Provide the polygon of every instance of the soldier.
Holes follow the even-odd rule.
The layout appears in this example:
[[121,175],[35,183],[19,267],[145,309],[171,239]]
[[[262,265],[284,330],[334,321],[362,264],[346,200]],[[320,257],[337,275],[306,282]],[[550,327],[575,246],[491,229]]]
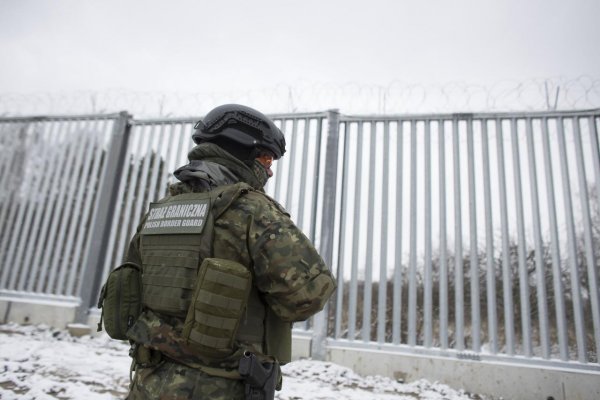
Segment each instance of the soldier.
[[142,274],[142,312],[125,334],[131,342],[135,373],[128,399],[220,399],[273,398],[273,389],[282,387],[279,365],[291,361],[291,323],[304,320],[321,310],[335,289],[335,282],[330,271],[309,240],[294,224],[286,211],[262,190],[272,174],[272,163],[284,155],[285,137],[269,118],[252,108],[230,104],[215,108],[196,124],[192,138],[197,145],[188,153],[189,163],[173,172],[179,182],[170,186],[168,196],[151,205],[129,246],[125,262],[140,267]]

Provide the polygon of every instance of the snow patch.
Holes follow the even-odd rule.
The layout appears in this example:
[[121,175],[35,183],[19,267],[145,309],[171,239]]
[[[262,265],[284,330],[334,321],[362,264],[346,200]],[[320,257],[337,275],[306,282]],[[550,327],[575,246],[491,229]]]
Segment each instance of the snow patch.
[[[44,325],[24,326],[13,324],[0,325],[0,399],[45,400],[67,399],[106,400],[124,398],[128,390],[131,359],[128,355],[129,345],[125,342],[113,340],[106,335],[73,337],[65,330],[56,330]],[[278,400],[336,400],[340,399],[355,400],[389,400],[393,399],[452,400],[481,399],[481,397],[470,395],[461,390],[455,390],[445,385],[421,380],[410,383],[404,383],[381,376],[360,376],[350,369],[333,363],[308,360],[298,360],[282,367],[284,377],[283,390],[275,394]]]

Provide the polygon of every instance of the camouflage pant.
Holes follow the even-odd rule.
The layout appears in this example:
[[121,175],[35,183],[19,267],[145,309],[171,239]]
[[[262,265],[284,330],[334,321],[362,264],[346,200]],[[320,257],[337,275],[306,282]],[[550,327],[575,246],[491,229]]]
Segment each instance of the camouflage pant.
[[210,376],[197,369],[191,368],[174,362],[164,361],[155,367],[147,368],[138,368],[135,375],[132,388],[126,400],[187,400],[204,399],[227,400],[244,400],[244,386],[241,381]]

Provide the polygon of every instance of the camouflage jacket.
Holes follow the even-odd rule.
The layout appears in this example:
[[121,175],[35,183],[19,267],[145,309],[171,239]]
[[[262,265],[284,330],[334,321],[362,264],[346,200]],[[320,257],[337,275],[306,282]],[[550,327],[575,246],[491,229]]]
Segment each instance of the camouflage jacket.
[[[169,188],[171,196],[192,192],[202,192],[243,181],[252,188],[236,199],[214,223],[213,257],[222,258],[239,262],[251,271],[253,279],[253,296],[263,305],[264,311],[250,310],[254,314],[262,315],[264,326],[260,342],[244,343],[242,338],[238,351],[224,360],[204,360],[192,351],[179,336],[183,321],[158,315],[150,310],[144,312],[130,331],[128,336],[137,343],[163,352],[168,348],[168,356],[187,365],[221,376],[219,369],[235,370],[237,361],[245,349],[276,358],[283,363],[290,361],[291,351],[291,322],[304,320],[321,310],[335,289],[336,285],[331,273],[308,238],[296,227],[285,210],[274,200],[268,197],[262,189],[268,178],[264,169],[257,161],[248,166],[213,144],[203,144],[193,148],[189,154],[190,163],[174,172],[180,181]],[[132,240],[125,261],[142,265],[140,250],[140,238],[139,231]],[[239,327],[243,338],[244,323]]]

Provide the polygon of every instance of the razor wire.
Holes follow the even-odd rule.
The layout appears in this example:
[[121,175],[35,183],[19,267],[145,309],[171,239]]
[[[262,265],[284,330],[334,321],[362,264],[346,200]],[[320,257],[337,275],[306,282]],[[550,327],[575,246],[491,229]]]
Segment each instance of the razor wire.
[[336,108],[347,114],[396,114],[528,111],[574,110],[600,107],[600,77],[580,76],[575,78],[558,77],[515,81],[499,81],[489,86],[464,82],[454,82],[443,84],[411,84],[399,81],[393,81],[386,85],[365,84],[354,82],[341,84],[303,81],[250,90],[214,92],[159,92],[116,89],[111,90],[20,94],[16,93],[0,93],[0,116],[110,113],[126,109],[138,118],[157,117],[184,117],[201,115],[218,104],[231,103],[249,104],[268,113],[306,112]]

